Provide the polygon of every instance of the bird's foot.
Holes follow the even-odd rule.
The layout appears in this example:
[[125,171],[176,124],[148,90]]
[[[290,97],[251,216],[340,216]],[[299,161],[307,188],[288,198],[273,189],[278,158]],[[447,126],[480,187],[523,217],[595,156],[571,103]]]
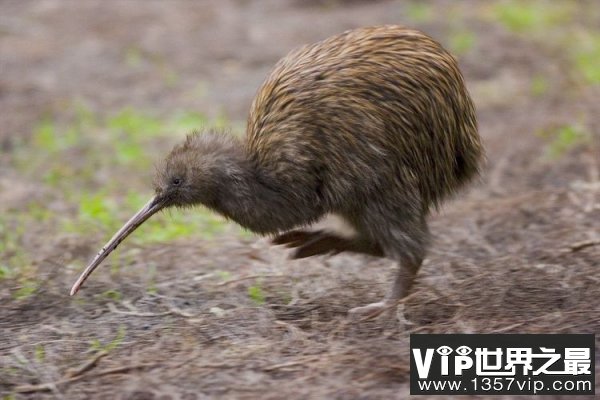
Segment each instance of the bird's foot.
[[356,320],[363,321],[372,319],[377,317],[387,311],[391,311],[396,309],[397,305],[397,301],[380,301],[382,302],[373,303],[365,306],[353,308],[348,312],[351,319]]

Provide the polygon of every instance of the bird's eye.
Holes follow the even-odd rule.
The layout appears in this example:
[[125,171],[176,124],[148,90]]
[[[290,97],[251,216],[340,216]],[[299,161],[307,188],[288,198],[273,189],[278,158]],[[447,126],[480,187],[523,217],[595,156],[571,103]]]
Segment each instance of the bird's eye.
[[182,179],[180,178],[173,178],[172,180],[172,184],[176,186],[178,186],[182,183]]

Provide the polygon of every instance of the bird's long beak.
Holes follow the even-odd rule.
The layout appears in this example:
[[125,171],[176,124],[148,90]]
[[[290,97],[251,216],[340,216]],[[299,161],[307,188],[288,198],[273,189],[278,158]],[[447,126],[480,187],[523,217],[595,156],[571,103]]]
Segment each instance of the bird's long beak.
[[89,276],[112,251],[115,250],[120,243],[150,217],[165,206],[165,202],[158,197],[154,197],[147,203],[116,233],[114,235],[98,253],[92,261],[83,272],[73,286],[70,292],[71,297],[72,296],[77,293],[81,286]]

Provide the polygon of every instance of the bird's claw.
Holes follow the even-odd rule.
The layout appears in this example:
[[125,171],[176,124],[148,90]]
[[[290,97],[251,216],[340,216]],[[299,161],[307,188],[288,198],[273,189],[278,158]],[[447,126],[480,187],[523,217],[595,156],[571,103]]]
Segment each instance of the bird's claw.
[[396,306],[398,302],[382,301],[363,306],[350,309],[348,313],[350,318],[353,320],[362,321],[370,320],[379,316],[385,312],[393,310]]

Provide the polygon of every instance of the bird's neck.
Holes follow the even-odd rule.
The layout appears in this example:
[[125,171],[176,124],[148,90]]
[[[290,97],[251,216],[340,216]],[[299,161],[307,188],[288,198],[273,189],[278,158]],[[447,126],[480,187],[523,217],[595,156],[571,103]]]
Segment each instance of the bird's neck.
[[215,203],[209,206],[226,217],[236,222],[243,227],[257,233],[263,234],[274,233],[291,227],[288,218],[279,214],[284,214],[288,206],[287,197],[281,192],[277,186],[265,179],[252,163],[245,157],[231,159],[230,167],[222,178]]
[[288,182],[281,181],[263,167],[262,168],[252,161],[245,151],[237,151],[232,153],[227,162],[228,168],[219,170],[226,172],[221,177],[217,195],[213,204],[206,204],[211,208],[245,228],[257,233],[264,234],[277,233],[311,221],[311,214],[315,212],[315,218],[318,213],[318,209],[311,200],[309,205],[295,187]]

